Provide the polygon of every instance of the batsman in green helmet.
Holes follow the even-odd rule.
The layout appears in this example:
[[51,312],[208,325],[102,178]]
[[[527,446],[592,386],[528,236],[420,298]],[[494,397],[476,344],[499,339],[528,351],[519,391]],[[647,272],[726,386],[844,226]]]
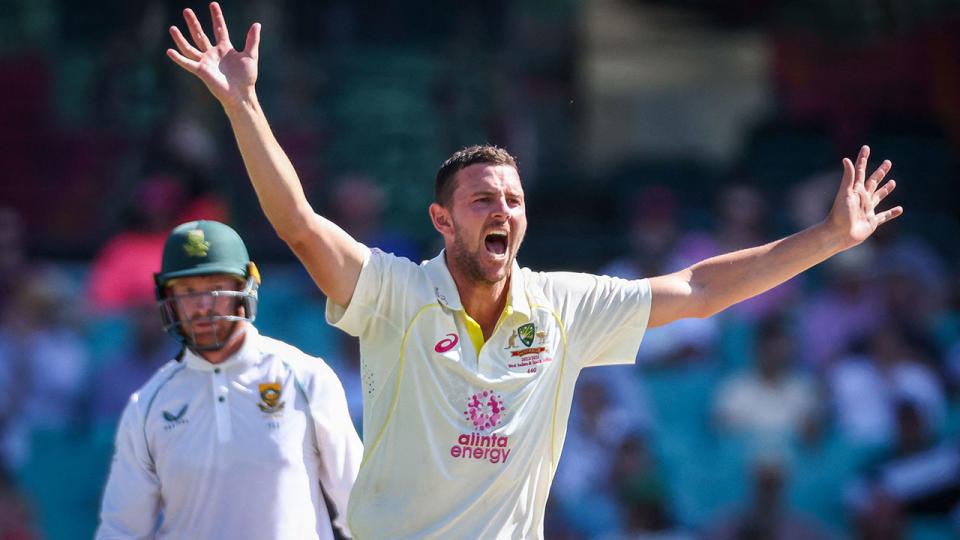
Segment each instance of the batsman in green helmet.
[[179,225],[171,233],[165,242],[161,271],[155,274],[156,291],[165,331],[178,341],[195,351],[221,351],[233,340],[239,339],[243,324],[255,320],[260,279],[256,265],[251,261],[242,239],[231,227],[215,221],[194,221]]
[[213,221],[192,221],[175,227],[165,242],[160,271],[154,274],[156,293],[165,331],[185,346],[177,356],[163,365],[127,402],[117,430],[115,450],[102,500],[96,540],[155,538],[228,538],[232,540],[331,540],[352,536],[345,520],[347,503],[364,451],[350,417],[343,387],[333,370],[320,358],[308,355],[291,345],[261,334],[254,325],[260,277],[239,234],[227,225]]

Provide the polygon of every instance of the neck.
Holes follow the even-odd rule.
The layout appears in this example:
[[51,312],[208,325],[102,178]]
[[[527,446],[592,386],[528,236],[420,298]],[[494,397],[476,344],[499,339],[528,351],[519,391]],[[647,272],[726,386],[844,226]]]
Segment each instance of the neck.
[[245,320],[237,323],[230,337],[221,349],[196,351],[196,353],[207,361],[212,364],[218,364],[223,362],[238,352],[244,344],[246,333]]
[[448,268],[455,282],[462,306],[467,314],[480,325],[485,339],[489,339],[493,332],[499,319],[505,308],[509,292],[510,274],[498,282],[490,283],[472,279],[459,269],[449,265],[448,259]]

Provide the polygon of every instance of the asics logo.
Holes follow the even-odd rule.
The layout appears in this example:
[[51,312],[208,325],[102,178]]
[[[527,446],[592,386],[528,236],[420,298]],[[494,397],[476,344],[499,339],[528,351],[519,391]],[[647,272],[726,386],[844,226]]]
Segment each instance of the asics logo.
[[444,353],[454,348],[458,342],[458,337],[455,333],[451,333],[446,335],[444,339],[440,340],[435,347],[435,351],[438,353]]

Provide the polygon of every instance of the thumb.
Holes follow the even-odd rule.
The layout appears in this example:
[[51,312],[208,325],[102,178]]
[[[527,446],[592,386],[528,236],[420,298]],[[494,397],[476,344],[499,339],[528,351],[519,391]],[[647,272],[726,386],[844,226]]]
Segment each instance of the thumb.
[[254,23],[248,31],[245,44],[244,53],[248,54],[252,59],[257,60],[259,53],[260,33],[261,27],[261,23]]

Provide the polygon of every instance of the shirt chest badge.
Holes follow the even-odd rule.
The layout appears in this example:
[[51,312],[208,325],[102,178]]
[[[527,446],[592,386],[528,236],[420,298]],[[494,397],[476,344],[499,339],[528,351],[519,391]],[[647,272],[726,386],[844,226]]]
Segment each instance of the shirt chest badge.
[[184,417],[189,405],[185,403],[176,413],[164,410],[162,412],[162,416],[166,423],[163,428],[165,430],[169,430],[179,425],[187,424],[188,420]]
[[282,383],[263,383],[259,384],[259,393],[261,398],[261,402],[257,404],[259,408],[263,413],[274,414],[284,410],[285,402],[280,400],[282,392]]
[[504,349],[510,352],[507,361],[507,367],[514,370],[523,369],[529,373],[537,372],[536,365],[552,361],[547,355],[547,348],[545,344],[549,335],[547,330],[538,331],[534,322],[529,322],[518,327],[512,332]]

